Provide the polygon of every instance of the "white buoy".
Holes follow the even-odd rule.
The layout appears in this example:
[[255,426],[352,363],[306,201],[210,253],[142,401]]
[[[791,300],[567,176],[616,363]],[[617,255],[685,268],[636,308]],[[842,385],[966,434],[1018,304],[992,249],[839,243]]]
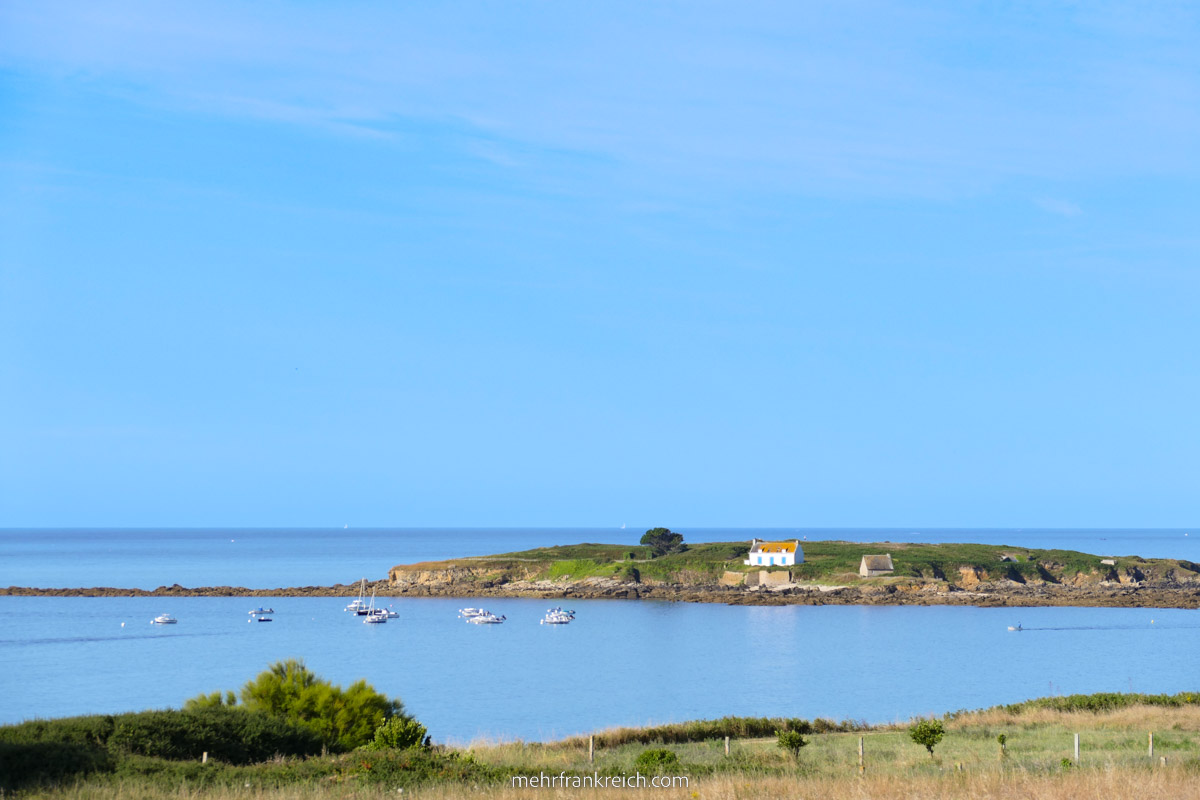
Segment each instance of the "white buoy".
[[121,622],[121,626],[122,628],[125,627],[125,622]]

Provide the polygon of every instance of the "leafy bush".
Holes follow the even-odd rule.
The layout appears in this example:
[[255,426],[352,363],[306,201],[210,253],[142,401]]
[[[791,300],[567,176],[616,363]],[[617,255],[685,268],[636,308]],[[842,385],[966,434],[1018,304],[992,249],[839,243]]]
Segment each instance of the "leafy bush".
[[909,726],[909,735],[913,742],[923,746],[927,749],[932,758],[935,746],[941,741],[945,734],[943,723],[936,719],[921,719]]
[[167,759],[190,759],[198,762],[204,751],[212,758],[233,764],[244,764],[269,759],[279,754],[299,756],[319,753],[323,743],[312,731],[281,718],[241,709],[209,707],[183,711],[169,710],[33,721],[0,728],[0,786],[6,789],[67,779],[97,772],[112,772],[131,757],[143,756]]
[[246,764],[265,760],[277,755],[303,756],[321,752],[323,741],[312,730],[283,718],[240,708],[211,707],[185,711],[153,711],[118,716],[107,745],[113,753],[150,756],[173,760],[200,759],[204,751],[212,757],[232,764]]
[[0,793],[76,777],[95,772],[104,772],[112,769],[113,763],[107,751],[97,745],[72,742],[18,742],[0,741]]
[[794,759],[798,758],[800,750],[809,743],[799,732],[792,730],[782,730],[776,732],[778,747],[788,752]]
[[426,728],[414,719],[403,717],[394,717],[382,724],[376,729],[374,739],[366,747],[373,750],[401,750],[418,747],[428,747],[430,742]]
[[[377,727],[394,717],[405,717],[402,703],[377,692],[362,679],[344,690],[317,676],[299,660],[290,659],[271,664],[269,668],[247,683],[240,691],[241,708],[286,718],[307,728],[318,736],[329,749],[336,751],[349,751],[373,741]],[[203,695],[188,701],[188,708],[196,709],[234,705],[236,701],[232,692]]]
[[676,769],[680,764],[676,753],[667,749],[649,749],[644,751],[635,759],[634,765],[636,772],[648,774],[661,774],[670,769]]
[[46,720],[33,720],[13,725],[0,726],[0,741],[15,743],[56,743],[104,746],[113,730],[115,717],[109,715],[90,715]]
[[347,773],[369,784],[381,784],[388,787],[408,787],[426,784],[453,784],[478,785],[496,784],[520,772],[516,768],[491,766],[475,761],[470,755],[419,748],[410,748],[405,750],[359,751],[343,758],[348,759]]

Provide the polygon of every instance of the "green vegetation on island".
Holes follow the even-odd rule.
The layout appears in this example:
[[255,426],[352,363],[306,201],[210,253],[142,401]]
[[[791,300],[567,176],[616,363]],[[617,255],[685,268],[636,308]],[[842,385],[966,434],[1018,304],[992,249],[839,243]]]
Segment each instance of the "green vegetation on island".
[[[543,582],[571,583],[606,580],[629,584],[699,586],[735,585],[741,576],[763,572],[786,573],[789,583],[840,586],[886,585],[890,583],[941,583],[948,587],[969,588],[984,582],[1056,586],[1090,585],[1105,582],[1134,585],[1147,581],[1180,584],[1200,582],[1200,565],[1184,560],[1098,555],[1067,550],[966,543],[929,544],[901,542],[862,543],[838,541],[802,541],[803,563],[785,566],[746,565],[750,542],[684,543],[681,535],[664,528],[648,530],[638,545],[582,544],[538,548],[519,552],[396,566],[388,573],[392,585],[412,583],[419,576],[447,575],[449,581],[466,588],[472,583],[485,587]],[[891,555],[895,570],[884,576],[865,578],[858,574],[863,556],[885,554]]]

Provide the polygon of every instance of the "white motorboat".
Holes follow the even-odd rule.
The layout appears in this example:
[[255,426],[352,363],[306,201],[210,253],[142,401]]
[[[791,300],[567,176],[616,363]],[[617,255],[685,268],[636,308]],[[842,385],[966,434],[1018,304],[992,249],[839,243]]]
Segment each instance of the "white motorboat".
[[359,614],[365,613],[367,605],[364,600],[365,586],[365,577],[360,581],[360,590],[358,598],[350,602],[345,608],[346,611],[350,611]]
[[374,616],[382,616],[390,619],[394,619],[399,617],[398,613],[391,609],[381,607],[374,610]]
[[574,620],[574,616],[563,612],[552,612],[547,613],[545,617],[540,622],[540,624],[555,625],[559,625],[568,624]]
[[475,624],[502,624],[506,619],[505,615],[497,616],[486,611],[483,615],[476,616],[469,619],[468,622]]
[[363,624],[381,624],[386,623],[388,618],[386,616],[378,614],[369,614],[364,617]]
[[250,611],[249,614],[253,616],[275,613],[273,608],[264,608],[260,606],[259,608]]
[[164,613],[154,618],[151,622],[151,624],[177,624],[178,620],[171,615]]
[[460,618],[469,619],[480,616],[486,615],[488,612],[480,608],[467,607],[459,610],[459,614]]

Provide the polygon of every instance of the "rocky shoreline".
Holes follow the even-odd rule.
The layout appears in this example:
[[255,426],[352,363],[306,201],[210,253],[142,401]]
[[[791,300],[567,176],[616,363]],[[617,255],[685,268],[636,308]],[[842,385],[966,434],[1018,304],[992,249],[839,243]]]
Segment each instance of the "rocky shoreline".
[[[739,605],[942,605],[992,607],[1072,606],[1091,607],[1200,608],[1200,587],[1188,585],[1138,585],[1122,584],[1077,586],[982,583],[968,590],[936,581],[901,582],[857,587],[792,584],[778,587],[734,587],[718,585],[639,584],[600,579],[569,582],[543,581],[464,585],[448,582],[396,584],[385,579],[366,584],[366,589],[384,597],[511,598],[648,600]],[[106,597],[357,597],[358,583],[327,586],[284,587],[265,590],[226,586],[203,587],[161,586],[152,590],[105,587],[69,588],[0,587],[0,596]]]

